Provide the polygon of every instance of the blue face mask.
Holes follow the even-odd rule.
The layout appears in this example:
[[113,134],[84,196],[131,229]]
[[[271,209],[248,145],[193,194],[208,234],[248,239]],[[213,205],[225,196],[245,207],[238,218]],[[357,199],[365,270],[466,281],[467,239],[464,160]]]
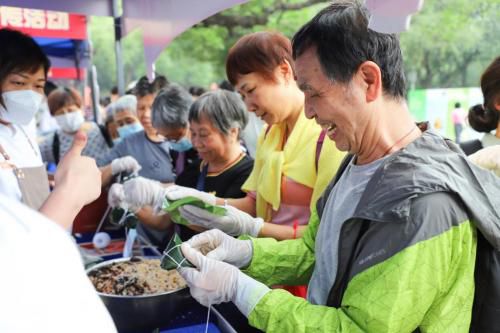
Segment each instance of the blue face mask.
[[171,142],[170,140],[170,145],[172,149],[178,152],[184,152],[189,150],[192,148],[192,144],[188,139],[184,137],[176,142]]
[[135,133],[143,130],[143,128],[141,124],[137,122],[136,123],[125,125],[117,129],[117,130],[121,140]]

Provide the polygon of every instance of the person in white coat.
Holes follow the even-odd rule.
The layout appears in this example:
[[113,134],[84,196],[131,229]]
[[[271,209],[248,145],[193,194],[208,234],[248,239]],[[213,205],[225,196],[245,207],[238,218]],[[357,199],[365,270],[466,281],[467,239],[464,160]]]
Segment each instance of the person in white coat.
[[81,156],[81,152],[85,147],[87,139],[84,133],[77,133],[72,146],[61,162],[55,176],[55,186],[51,194],[49,190],[48,177],[33,133],[28,126],[32,121],[44,98],[43,91],[50,65],[49,60],[32,38],[20,32],[8,29],[0,29],[0,100],[0,193],[21,202],[42,213],[68,230],[75,217],[83,206],[93,201],[99,196],[101,187],[100,172],[93,159]]
[[82,261],[74,243],[68,234],[60,227],[39,213],[12,199],[0,194],[0,261],[3,267],[0,277],[0,293],[2,297],[0,304],[0,332],[6,333],[17,332],[98,332],[107,333],[116,331],[113,321],[94,289],[84,270]]

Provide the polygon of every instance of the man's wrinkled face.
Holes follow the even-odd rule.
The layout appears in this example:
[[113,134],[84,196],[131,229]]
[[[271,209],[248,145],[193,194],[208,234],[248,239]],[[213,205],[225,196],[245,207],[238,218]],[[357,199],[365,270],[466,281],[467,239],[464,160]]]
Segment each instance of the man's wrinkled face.
[[305,115],[310,119],[314,118],[318,124],[328,131],[327,134],[330,139],[334,141],[339,150],[355,153],[359,150],[362,135],[361,131],[364,120],[363,114],[357,106],[359,105],[358,101],[361,96],[354,80],[348,83],[338,83],[330,81],[324,74],[317,56],[315,47],[311,47],[296,59],[295,65],[296,71],[297,83],[299,87],[305,94]]

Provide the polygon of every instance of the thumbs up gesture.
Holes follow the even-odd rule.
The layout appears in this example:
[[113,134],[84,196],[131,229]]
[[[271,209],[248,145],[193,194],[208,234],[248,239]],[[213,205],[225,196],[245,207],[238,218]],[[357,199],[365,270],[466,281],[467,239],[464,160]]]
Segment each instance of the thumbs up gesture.
[[65,155],[59,164],[56,173],[54,177],[55,183],[54,191],[63,190],[68,194],[66,198],[70,202],[62,203],[62,205],[67,204],[76,208],[80,209],[85,205],[93,201],[99,197],[101,189],[101,174],[94,159],[80,155],[87,144],[87,137],[84,132],[78,131],[74,136],[74,140],[71,148]]

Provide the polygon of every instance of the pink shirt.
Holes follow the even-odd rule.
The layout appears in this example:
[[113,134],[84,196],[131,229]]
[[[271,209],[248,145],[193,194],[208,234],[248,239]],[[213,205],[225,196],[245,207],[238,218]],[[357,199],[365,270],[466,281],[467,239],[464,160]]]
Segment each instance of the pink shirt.
[[[286,177],[282,177],[281,197],[281,202],[278,211],[272,211],[270,223],[293,226],[294,222],[297,220],[299,225],[307,225],[310,217],[310,201],[313,193],[313,189],[302,184],[298,183],[291,179]],[[255,200],[256,198],[256,192],[253,191],[248,193],[248,196]]]
[[455,108],[452,113],[452,120],[453,124],[462,124],[462,126],[465,122],[466,114],[464,109],[460,108]]

